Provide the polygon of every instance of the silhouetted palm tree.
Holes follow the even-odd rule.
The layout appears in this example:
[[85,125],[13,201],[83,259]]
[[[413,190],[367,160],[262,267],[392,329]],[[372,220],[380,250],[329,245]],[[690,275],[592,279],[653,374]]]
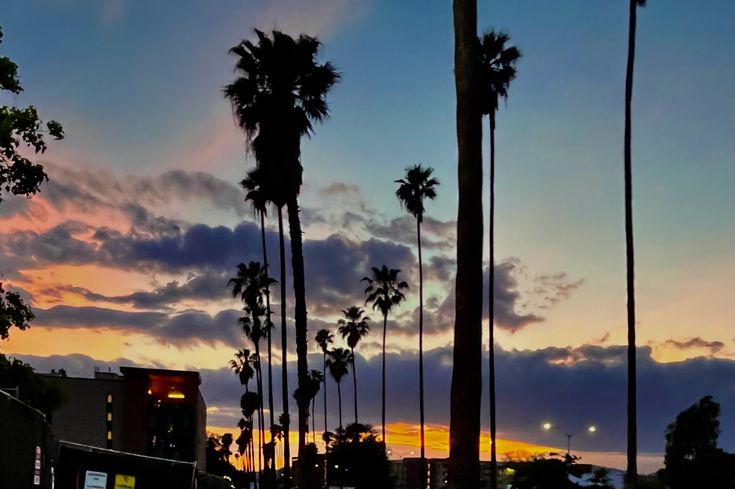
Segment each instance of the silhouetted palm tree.
[[236,351],[234,359],[229,361],[230,367],[237,376],[240,382],[245,388],[245,394],[240,398],[241,410],[244,417],[238,422],[238,426],[241,432],[236,441],[238,446],[240,455],[245,455],[247,466],[247,470],[254,472],[254,454],[252,434],[252,417],[258,406],[257,394],[254,399],[250,394],[249,389],[249,383],[255,374],[254,364],[257,358],[247,349]]
[[[246,178],[241,181],[241,185],[246,192],[246,201],[250,201],[254,211],[260,216],[261,239],[265,278],[268,278],[268,264],[265,227],[265,218],[267,211],[268,196],[261,169],[255,168],[249,172]],[[270,289],[268,285],[265,291],[266,307],[266,323],[267,345],[268,371],[268,394],[269,416],[269,424],[271,427],[275,424],[274,417],[273,391],[272,368],[272,352],[271,333],[273,325],[271,318],[270,297]],[[271,432],[271,441],[273,441],[273,436]]]
[[358,387],[356,375],[356,359],[354,350],[361,339],[369,333],[370,327],[368,323],[370,317],[363,317],[364,311],[360,307],[352,306],[342,312],[345,318],[338,321],[338,329],[343,339],[346,339],[352,355],[354,394],[354,401],[355,423],[358,423],[358,405],[357,396]]
[[[300,160],[300,138],[312,132],[314,122],[322,121],[329,115],[326,94],[340,78],[331,63],[319,64],[316,60],[321,43],[315,38],[303,34],[296,39],[275,30],[270,36],[256,29],[257,43],[244,40],[229,51],[238,57],[236,64],[237,79],[224,88],[225,96],[230,99],[238,125],[244,130],[247,142],[254,152],[258,166],[266,173],[266,180],[279,184],[270,189],[272,199],[286,204],[289,221],[294,285],[297,367],[299,391],[304,392],[309,380],[307,358],[307,316],[302,238],[298,202],[303,170]],[[299,458],[303,455],[308,427],[309,399],[298,398],[299,418]]]
[[629,7],[629,32],[625,90],[624,162],[625,213],[626,261],[628,349],[627,353],[628,373],[627,412],[628,423],[627,430],[627,468],[626,473],[627,487],[635,489],[637,485],[637,400],[636,345],[634,270],[634,250],[632,204],[632,172],[631,153],[632,99],[637,17],[637,6],[645,6],[646,0],[630,0]]
[[312,438],[312,443],[316,444],[315,419],[315,399],[318,392],[322,383],[324,383],[324,377],[323,373],[317,370],[311,370],[310,373],[311,384],[312,386],[311,390],[313,394],[311,401]]
[[482,120],[479,69],[479,44],[477,34],[477,0],[453,0],[454,32],[455,36],[454,65],[456,96],[456,114],[458,169],[457,258],[453,364],[450,407],[450,445],[449,488],[462,489],[479,487],[479,457],[482,345],[482,326],[483,272],[482,267],[483,227],[482,180]]
[[491,489],[497,489],[496,418],[494,335],[494,231],[495,197],[495,138],[496,116],[500,98],[507,99],[509,86],[516,75],[516,63],[521,56],[520,51],[514,46],[506,46],[511,37],[504,32],[487,31],[483,36],[480,43],[480,65],[482,96],[483,94],[482,113],[488,115],[489,123],[490,172],[489,197],[489,286],[488,300],[489,320],[489,386],[491,457]]
[[[334,336],[328,329],[321,329],[316,333],[315,340],[323,352],[323,377],[326,378],[327,355],[328,353],[329,347],[333,342]],[[324,413],[324,433],[328,432],[327,409],[327,397],[326,388],[327,384],[325,380],[323,391]]]
[[[227,285],[232,287],[233,298],[239,296],[243,302],[245,315],[238,320],[247,336],[251,339],[255,348],[255,369],[257,388],[257,393],[259,400],[258,420],[259,424],[259,457],[261,461],[262,448],[265,444],[262,381],[262,373],[260,355],[260,342],[266,335],[267,324],[262,320],[267,313],[264,299],[269,286],[276,281],[267,277],[265,269],[259,262],[252,261],[247,265],[241,263],[237,265],[237,276],[230,279]],[[259,467],[263,467],[262,462]]]
[[[421,226],[425,209],[424,200],[428,198],[432,200],[436,198],[436,188],[439,184],[438,180],[432,177],[433,169],[429,167],[423,168],[420,164],[406,169],[405,178],[396,181],[399,185],[396,194],[402,206],[412,215],[416,218],[418,251],[419,277],[419,387],[420,421],[420,462],[422,474],[426,471],[425,447],[424,386],[423,349],[423,277],[421,231]],[[420,477],[420,488],[425,487],[425,477]]]
[[348,372],[348,367],[352,360],[352,354],[347,350],[343,348],[334,348],[328,353],[327,366],[331,375],[337,384],[338,394],[339,429],[342,430],[342,411],[341,388],[341,380]]
[[365,304],[372,304],[373,310],[379,309],[383,316],[382,357],[381,406],[382,440],[386,444],[386,434],[385,430],[386,418],[386,346],[387,318],[392,308],[406,300],[402,290],[408,289],[408,284],[397,277],[400,273],[400,269],[389,269],[385,264],[380,268],[372,267],[372,277],[363,277],[362,281],[368,282],[368,286],[365,290],[366,298]]

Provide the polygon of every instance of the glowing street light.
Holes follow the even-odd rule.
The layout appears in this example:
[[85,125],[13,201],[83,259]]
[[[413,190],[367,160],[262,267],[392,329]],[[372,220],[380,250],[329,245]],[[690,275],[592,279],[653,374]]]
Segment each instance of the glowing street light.
[[[545,431],[549,431],[555,429],[563,433],[567,438],[567,455],[570,455],[571,447],[571,440],[573,433],[568,432],[560,427],[553,424],[549,422],[543,422],[542,427]],[[592,434],[597,433],[597,426],[593,425],[588,426],[586,431]]]

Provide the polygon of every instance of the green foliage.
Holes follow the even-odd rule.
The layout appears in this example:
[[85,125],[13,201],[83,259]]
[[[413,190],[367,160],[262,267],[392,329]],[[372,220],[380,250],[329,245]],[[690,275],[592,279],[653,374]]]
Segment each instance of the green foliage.
[[[42,165],[32,162],[23,155],[23,147],[29,148],[36,154],[43,154],[48,149],[43,134],[47,134],[57,140],[64,139],[63,127],[57,121],[49,121],[44,125],[34,105],[23,108],[2,105],[0,109],[0,202],[3,202],[3,193],[30,196],[38,192],[42,183],[49,179]],[[0,56],[0,92],[5,91],[15,94],[20,93],[23,89],[18,78],[18,66],[7,57]],[[0,44],[2,41],[2,31],[0,27]]]
[[378,434],[369,424],[352,423],[344,429],[339,429],[330,440],[330,451],[328,455],[330,480],[334,486],[336,482],[341,482],[346,486],[358,489],[388,489],[393,487],[390,477],[390,471],[385,446],[378,438]]
[[15,358],[8,358],[0,353],[0,387],[19,387],[19,399],[25,403],[41,411],[48,417],[66,401],[66,396],[59,386],[51,379],[38,375],[31,366]]
[[710,396],[705,396],[696,403],[679,414],[666,430],[665,468],[660,474],[663,481],[672,489],[682,489],[694,487],[705,487],[714,489],[735,488],[735,455],[726,453],[717,447],[717,440],[719,436],[719,423],[720,405]]
[[18,293],[10,291],[6,291],[0,282],[0,339],[4,340],[8,338],[10,328],[14,326],[21,330],[24,330],[30,327],[29,322],[33,320],[35,316],[28,305],[26,305]]
[[511,489],[575,489],[579,487],[569,480],[570,471],[573,461],[572,459],[558,458],[537,458],[527,462],[521,462],[513,465],[514,472],[511,482]]

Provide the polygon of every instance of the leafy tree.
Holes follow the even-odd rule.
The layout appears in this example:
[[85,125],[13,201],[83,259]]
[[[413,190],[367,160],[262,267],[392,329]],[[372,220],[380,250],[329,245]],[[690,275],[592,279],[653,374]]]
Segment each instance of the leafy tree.
[[[0,109],[0,204],[4,199],[4,194],[32,196],[40,191],[41,184],[49,179],[41,164],[31,162],[23,153],[23,147],[29,148],[36,154],[43,154],[47,148],[44,133],[57,140],[64,139],[63,127],[57,121],[49,121],[44,125],[38,114],[37,109],[32,105],[25,108],[2,105]],[[6,56],[0,56],[0,92],[5,91],[18,95],[23,89],[18,78],[18,66]],[[3,33],[0,27],[0,43],[2,43]]]
[[[328,117],[327,93],[339,79],[339,75],[330,63],[318,63],[317,58],[321,44],[316,38],[302,35],[295,39],[275,29],[270,36],[256,29],[257,42],[244,40],[229,51],[237,57],[236,66],[237,79],[223,89],[225,96],[230,100],[237,123],[244,131],[247,144],[253,151],[258,167],[263,169],[266,181],[270,182],[270,197],[278,204],[286,205],[288,214],[294,286],[298,386],[303,393],[309,381],[307,358],[307,315],[302,236],[298,202],[303,170],[300,159],[300,138],[313,132],[313,124]],[[306,434],[308,430],[309,400],[298,397],[297,401],[299,412],[299,458],[306,443]]]
[[569,476],[573,460],[562,458],[564,457],[550,457],[548,458],[541,457],[533,459],[529,462],[524,462],[513,464],[514,471],[510,485],[511,489],[577,489],[579,486],[570,481]]
[[53,412],[66,402],[66,396],[63,390],[52,379],[38,375],[31,366],[17,359],[0,354],[0,387],[17,387],[19,400],[41,411],[50,420]]
[[735,455],[725,453],[716,446],[720,431],[719,426],[720,405],[710,396],[705,396],[696,403],[679,414],[666,430],[665,467],[661,474],[661,478],[672,489],[681,489],[697,487],[705,487],[713,489],[735,489]]
[[30,323],[35,317],[30,307],[25,303],[17,292],[7,291],[4,288],[0,281],[0,340],[6,340],[9,336],[9,329],[14,326],[22,331],[30,327]]
[[365,290],[366,304],[371,304],[373,310],[379,310],[383,316],[382,355],[381,396],[381,411],[382,441],[386,444],[386,434],[385,430],[386,420],[386,351],[387,319],[392,308],[405,301],[403,290],[408,289],[408,283],[399,279],[400,269],[390,269],[384,264],[381,268],[372,267],[372,276],[362,278],[368,285]]
[[482,155],[482,121],[477,32],[477,0],[453,0],[454,41],[454,67],[456,98],[456,122],[458,167],[457,258],[453,363],[450,398],[450,424],[449,489],[462,489],[479,487],[480,410],[482,383],[482,305],[483,293],[482,268],[483,250]]
[[368,323],[370,317],[363,317],[364,312],[360,307],[352,306],[342,312],[345,318],[338,321],[338,330],[344,340],[346,339],[351,352],[354,390],[354,403],[355,423],[358,423],[358,405],[357,396],[358,387],[356,373],[356,359],[354,350],[361,339],[369,333],[370,327]]
[[342,421],[341,379],[348,373],[348,366],[352,361],[352,354],[348,350],[341,348],[336,348],[331,350],[328,354],[327,366],[331,375],[337,384],[338,394],[339,429],[343,428]]
[[495,191],[495,137],[496,115],[501,97],[507,100],[509,85],[516,75],[515,65],[521,55],[519,50],[514,46],[505,46],[511,37],[504,32],[488,31],[480,39],[480,72],[482,88],[482,113],[488,115],[489,123],[490,172],[489,193],[489,290],[488,294],[489,366],[490,441],[491,461],[491,489],[497,489],[496,416],[495,369],[494,342],[494,267],[495,263],[494,244]]
[[368,424],[353,423],[337,431],[330,441],[330,452],[328,456],[330,480],[337,480],[341,486],[353,487],[357,489],[389,489],[393,487],[390,477],[389,463],[385,449],[385,445],[378,437],[378,433]]
[[322,329],[316,332],[315,339],[316,343],[318,344],[323,353],[323,366],[322,375],[325,380],[323,388],[324,418],[324,433],[328,432],[327,407],[327,395],[326,391],[327,387],[326,379],[327,357],[329,346],[333,343],[334,335],[328,329]]
[[637,8],[645,6],[646,0],[629,0],[629,11],[628,47],[625,86],[624,159],[625,232],[626,252],[627,329],[628,333],[627,359],[628,373],[627,398],[627,458],[626,483],[629,489],[636,489],[638,476],[637,469],[637,395],[635,301],[634,242],[633,231],[631,141],[633,77],[636,39]]
[[[426,473],[425,442],[424,397],[423,335],[423,273],[422,258],[421,225],[425,211],[424,204],[425,199],[433,200],[437,197],[436,188],[439,184],[438,180],[432,177],[433,168],[424,168],[419,164],[406,169],[405,177],[395,182],[400,184],[396,191],[396,195],[402,205],[416,220],[418,252],[419,278],[419,395],[420,417],[420,467],[421,473]],[[426,479],[420,476],[420,487],[424,488]]]

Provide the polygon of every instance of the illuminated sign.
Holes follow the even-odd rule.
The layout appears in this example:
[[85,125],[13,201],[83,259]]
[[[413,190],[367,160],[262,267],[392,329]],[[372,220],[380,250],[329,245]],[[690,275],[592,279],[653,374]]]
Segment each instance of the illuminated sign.
[[107,481],[107,473],[92,471],[86,471],[85,476],[84,484],[83,489],[106,489]]
[[135,476],[120,474],[115,474],[115,480],[114,489],[135,489]]

